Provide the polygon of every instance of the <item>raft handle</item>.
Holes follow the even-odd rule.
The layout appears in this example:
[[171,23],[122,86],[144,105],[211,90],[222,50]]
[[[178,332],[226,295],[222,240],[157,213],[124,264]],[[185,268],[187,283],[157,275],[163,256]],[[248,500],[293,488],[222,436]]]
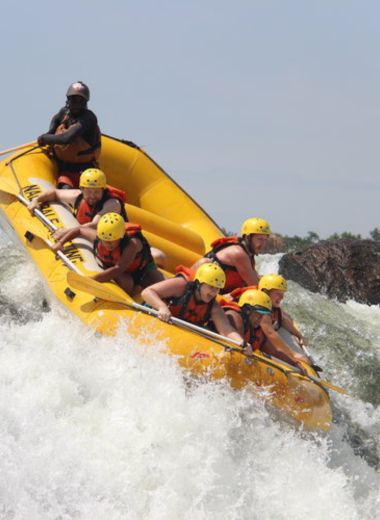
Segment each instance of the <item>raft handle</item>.
[[26,231],[24,235],[24,236],[27,240],[27,241],[31,243],[33,241],[34,237],[35,237],[33,233],[29,231]]
[[68,298],[71,301],[75,298],[76,294],[76,293],[72,291],[69,287],[66,287],[65,291],[64,289],[64,293]]

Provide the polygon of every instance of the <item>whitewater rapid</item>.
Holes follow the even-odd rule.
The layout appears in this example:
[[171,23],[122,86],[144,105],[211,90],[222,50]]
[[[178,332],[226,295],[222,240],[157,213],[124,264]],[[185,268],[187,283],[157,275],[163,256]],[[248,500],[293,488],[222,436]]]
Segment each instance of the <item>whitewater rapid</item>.
[[[199,382],[184,374],[172,357],[165,355],[165,344],[148,346],[131,338],[123,331],[115,338],[98,337],[52,299],[30,259],[2,234],[0,241],[0,462],[0,520],[11,520],[122,520],[240,520],[325,519],[356,520],[380,518],[380,394],[380,312],[378,307],[369,307],[351,302],[344,305],[310,293],[291,282],[285,306],[298,321],[310,342],[313,355],[325,369],[324,377],[348,389],[354,398],[333,393],[334,423],[328,434],[309,433],[298,430],[276,417],[259,398],[246,391],[233,391],[226,382]],[[260,259],[259,270],[263,273],[277,270],[279,256],[266,255]]]

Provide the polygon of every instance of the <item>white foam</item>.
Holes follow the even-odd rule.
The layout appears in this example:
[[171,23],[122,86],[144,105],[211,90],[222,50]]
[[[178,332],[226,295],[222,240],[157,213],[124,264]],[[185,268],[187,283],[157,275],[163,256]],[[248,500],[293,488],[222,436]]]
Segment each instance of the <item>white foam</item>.
[[360,518],[355,500],[355,482],[338,466],[331,469],[331,448],[327,439],[307,437],[270,417],[259,399],[248,392],[233,392],[226,383],[188,383],[174,359],[160,352],[165,346],[146,347],[121,332],[117,338],[98,338],[74,319],[60,317],[53,312],[43,315],[42,320],[25,325],[5,324],[1,325],[0,378],[2,489],[4,511],[15,512],[15,518],[39,519],[44,518],[145,518],[149,519],[288,518]]
[[[0,326],[0,457],[2,464],[0,479],[0,518],[16,520],[66,519],[189,520],[269,520],[374,519],[378,515],[379,475],[365,461],[356,455],[346,437],[345,424],[337,423],[327,435],[312,435],[296,430],[269,413],[262,400],[248,391],[236,392],[225,382],[200,382],[184,374],[175,359],[165,354],[163,343],[150,347],[143,342],[131,339],[124,330],[115,338],[99,338],[60,307],[53,305],[51,312],[40,314],[38,320],[23,324],[2,319]],[[379,410],[359,400],[333,396],[335,405],[356,421],[367,434],[379,438]],[[38,307],[44,295],[43,285],[38,282],[28,285],[31,273],[22,258],[23,268],[13,287],[6,286],[6,293],[15,305],[23,307],[26,295]],[[300,290],[310,305],[317,309],[324,308],[325,299]],[[332,313],[339,305],[329,301]]]

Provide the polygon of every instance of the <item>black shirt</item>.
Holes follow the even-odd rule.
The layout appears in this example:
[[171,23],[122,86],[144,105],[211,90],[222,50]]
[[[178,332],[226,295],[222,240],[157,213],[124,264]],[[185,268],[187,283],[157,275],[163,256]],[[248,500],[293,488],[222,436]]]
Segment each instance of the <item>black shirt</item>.
[[[91,146],[95,147],[99,144],[100,138],[100,132],[95,114],[90,109],[85,109],[75,116],[71,115],[67,107],[62,107],[58,113],[54,115],[51,121],[48,133],[42,135],[46,144],[54,144],[65,145],[73,142],[76,138],[80,136]],[[55,132],[58,127],[64,120],[65,116],[68,116],[65,124],[66,128],[72,127],[68,131],[61,134],[55,135]]]

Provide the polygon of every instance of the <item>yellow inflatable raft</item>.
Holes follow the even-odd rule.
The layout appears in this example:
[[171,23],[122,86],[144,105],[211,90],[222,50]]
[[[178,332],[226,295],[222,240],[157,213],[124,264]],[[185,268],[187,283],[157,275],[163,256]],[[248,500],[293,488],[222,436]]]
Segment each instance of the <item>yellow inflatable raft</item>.
[[[130,334],[141,337],[153,347],[159,340],[166,343],[168,353],[176,356],[181,366],[197,375],[215,378],[227,378],[235,389],[247,387],[256,392],[261,387],[270,403],[307,428],[327,430],[331,424],[332,416],[328,388],[342,390],[321,379],[309,366],[307,376],[302,376],[292,367],[275,359],[269,359],[259,353],[251,357],[246,356],[237,345],[216,334],[189,326],[178,320],[173,324],[162,323],[153,313],[133,300],[114,284],[100,284],[84,276],[100,269],[93,258],[91,245],[82,239],[73,240],[57,258],[50,249],[52,229],[75,225],[75,220],[68,208],[54,202],[32,217],[25,204],[46,189],[55,186],[55,166],[41,148],[30,147],[0,162],[0,210],[2,226],[20,240],[40,270],[55,297],[82,320],[104,334],[114,334],[122,322]],[[211,218],[143,151],[110,137],[102,136],[101,168],[106,172],[108,183],[128,192],[126,208],[130,221],[140,223],[149,242],[166,253],[168,259],[167,270],[172,272],[177,264],[190,265],[209,248],[209,243],[224,234]]]

